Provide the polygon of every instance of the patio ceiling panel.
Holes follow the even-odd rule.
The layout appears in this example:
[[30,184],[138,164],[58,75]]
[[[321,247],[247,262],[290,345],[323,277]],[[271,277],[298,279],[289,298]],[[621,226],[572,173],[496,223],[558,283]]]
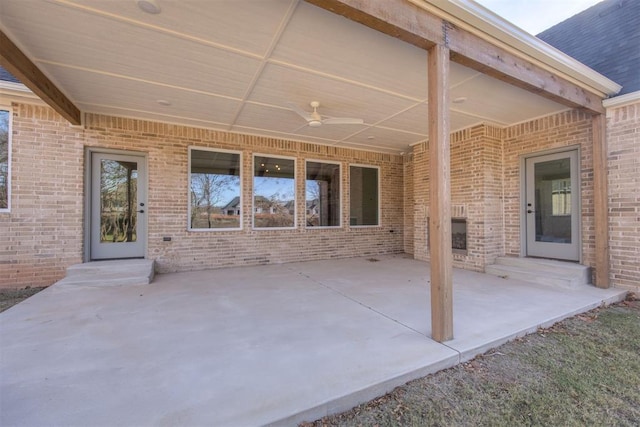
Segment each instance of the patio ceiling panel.
[[[427,54],[425,50],[303,1],[295,0],[232,1],[158,0],[161,10],[158,15],[141,12],[133,0],[0,0],[0,27],[64,94],[84,111],[155,120],[340,146],[357,146],[387,152],[391,146],[405,152],[406,145],[427,138]],[[482,122],[506,125],[560,111],[565,107],[456,63],[450,63],[451,100],[463,96],[467,102],[451,105],[451,131]],[[325,116],[363,118],[365,125],[306,127],[303,119],[287,107],[289,101],[310,112],[309,101],[320,101],[319,112]],[[156,102],[162,98],[172,103],[167,107]]]
[[[511,124],[561,111],[567,110],[568,107],[539,96],[520,88],[505,84],[489,76],[479,74],[473,78],[453,88],[450,95],[452,100],[463,97],[467,98],[461,103],[451,105],[459,113],[463,113],[477,118],[477,121],[488,121],[503,125]],[[512,106],[506,109],[505,106]]]
[[[278,0],[242,2],[234,1],[204,1],[200,0],[160,1],[161,14],[149,14],[141,11],[133,0],[48,0],[70,8],[100,11],[111,16],[115,19],[126,19],[137,25],[146,24],[159,31],[168,30],[177,35],[209,41],[232,49],[236,49],[260,56],[264,55],[288,10],[298,0]],[[8,0],[14,2],[21,2],[25,0]]]
[[[62,42],[49,45],[34,43],[31,52],[38,62],[46,64],[50,62],[83,68],[88,72],[108,73],[126,77],[131,77],[154,83],[155,82],[233,97],[241,98],[259,67],[260,60],[250,56],[231,52],[227,50],[165,34],[146,28],[100,16],[93,16],[87,19],[87,13],[70,8],[53,21],[49,17],[61,6],[45,4],[43,8],[34,8],[34,12],[26,19],[17,21],[15,17],[9,16],[6,21],[16,26],[15,36],[23,41],[47,27],[47,36]],[[79,38],[83,43],[76,43]]]
[[[373,124],[387,117],[412,105],[416,100],[381,92],[366,86],[357,85],[327,76],[275,64],[268,64],[265,68],[253,91],[248,100],[252,102],[274,105],[287,108],[287,102],[291,102],[310,112],[309,101],[320,101],[319,111],[323,116],[338,117],[349,117],[362,118],[368,124]],[[305,124],[304,120],[292,111],[291,114],[298,117],[301,125]]]
[[410,145],[418,143],[427,139],[427,136],[419,134],[400,131],[400,130],[381,127],[376,127],[367,129],[348,138],[339,145],[353,144],[370,147],[377,146],[393,149],[400,152],[407,151]]
[[[49,64],[49,69],[56,75],[60,76],[60,83],[65,87],[71,88],[70,95],[79,103],[90,107],[89,111],[100,112],[102,107],[121,108],[131,111],[150,112],[169,115],[175,119],[181,118],[205,120],[211,123],[228,124],[233,118],[233,112],[241,103],[237,100],[192,92],[185,96],[183,90],[134,80],[129,80],[102,74],[90,73]],[[171,105],[160,105],[157,100],[171,100]],[[62,72],[59,68],[65,68]]]
[[427,53],[423,50],[364,26],[354,26],[350,20],[303,2],[298,6],[271,57],[272,60],[302,67],[386,92],[402,95],[412,98],[426,98],[427,90],[426,62]]

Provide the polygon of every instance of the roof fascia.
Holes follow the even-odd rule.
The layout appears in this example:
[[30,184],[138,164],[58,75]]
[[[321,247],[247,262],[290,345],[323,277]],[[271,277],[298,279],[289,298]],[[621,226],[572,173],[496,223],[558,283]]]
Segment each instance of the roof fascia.
[[607,109],[616,108],[636,103],[640,103],[640,90],[633,92],[629,93],[619,96],[604,100],[602,105]]
[[620,91],[622,86],[593,70],[585,65],[516,26],[472,0],[407,0],[424,9],[461,27],[479,37],[499,46],[512,53],[520,56],[524,55],[533,62],[549,71],[560,73],[569,80],[583,88],[602,97],[611,97]]

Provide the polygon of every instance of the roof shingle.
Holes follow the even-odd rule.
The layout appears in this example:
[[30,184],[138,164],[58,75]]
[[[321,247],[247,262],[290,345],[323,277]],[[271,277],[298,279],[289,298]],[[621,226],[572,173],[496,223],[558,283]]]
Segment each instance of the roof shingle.
[[537,37],[619,84],[623,86],[620,95],[640,90],[640,0],[605,0],[578,14],[540,33]]

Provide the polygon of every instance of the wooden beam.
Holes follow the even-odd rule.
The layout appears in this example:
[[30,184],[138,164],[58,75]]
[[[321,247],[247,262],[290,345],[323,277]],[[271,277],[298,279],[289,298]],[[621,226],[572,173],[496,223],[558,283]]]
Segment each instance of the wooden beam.
[[449,49],[441,45],[436,45],[428,51],[428,114],[429,136],[429,198],[430,202],[429,229],[431,296],[431,322],[433,339],[439,342],[453,339],[452,262],[450,163],[450,138],[449,89]]
[[401,8],[389,7],[392,2],[384,0],[305,0],[310,3],[376,30],[424,49],[429,49],[437,43],[443,44],[442,33],[439,29],[441,21],[429,14],[425,14],[423,10],[413,4],[407,3]]
[[4,32],[0,31],[0,65],[7,70],[44,101],[73,125],[81,125],[81,114],[79,109],[51,82],[29,58],[8,38]]
[[599,114],[592,117],[593,151],[594,206],[595,254],[595,286],[602,288],[610,288],[609,236],[608,217],[608,191],[606,121],[605,115]]
[[601,98],[569,81],[495,45],[432,14],[406,0],[305,0],[308,2],[396,38],[400,39],[424,49],[429,49],[435,44],[442,44],[450,49],[452,61],[484,73],[500,80],[573,108],[583,109],[598,114],[604,113]]
[[598,114],[604,113],[604,108],[600,97],[537,65],[488,42],[481,38],[454,26],[446,26],[448,45],[452,52],[451,60],[495,78],[564,105]]

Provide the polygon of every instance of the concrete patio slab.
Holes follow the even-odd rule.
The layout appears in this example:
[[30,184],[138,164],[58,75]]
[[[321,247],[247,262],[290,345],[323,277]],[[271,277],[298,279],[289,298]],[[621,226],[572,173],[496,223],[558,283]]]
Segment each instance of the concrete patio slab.
[[239,268],[159,275],[152,284],[141,286],[91,286],[56,284],[0,315],[0,426],[68,425],[73,426],[214,425],[218,426],[291,425],[345,409],[379,395],[407,381],[456,364],[502,342],[586,309],[624,298],[624,290],[603,290],[588,286],[578,290],[561,289],[458,270],[454,273],[454,340],[441,345],[430,339],[428,264],[401,255]]

